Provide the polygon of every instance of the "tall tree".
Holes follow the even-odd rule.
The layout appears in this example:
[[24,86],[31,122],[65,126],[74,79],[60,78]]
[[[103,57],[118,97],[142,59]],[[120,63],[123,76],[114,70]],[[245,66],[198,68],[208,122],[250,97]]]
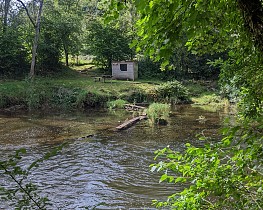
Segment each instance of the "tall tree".
[[32,52],[31,66],[29,76],[30,79],[33,79],[35,75],[35,69],[36,59],[38,43],[40,30],[40,24],[42,12],[44,0],[40,0],[39,2],[39,6],[36,20],[34,23],[33,19],[30,14],[27,7],[26,6],[22,0],[16,0],[20,3],[21,3],[26,12],[28,17],[33,25],[35,29],[35,34],[33,43]]
[[40,0],[40,3],[36,21],[35,30],[35,36],[32,49],[32,58],[30,71],[29,76],[30,80],[31,79],[35,76],[35,69],[36,59],[38,43],[40,30],[40,23],[41,19],[42,11],[44,0]]
[[28,67],[28,52],[24,41],[26,34],[21,25],[22,20],[20,11],[20,8],[16,6],[16,1],[2,0],[0,3],[0,12],[1,18],[0,29],[1,27],[0,34],[0,75],[9,77],[14,76],[20,76],[25,73],[25,71]]
[[[57,1],[55,2],[51,1],[47,1],[45,9],[46,11],[43,18],[43,31],[42,29],[43,37],[43,41],[49,41],[53,42],[53,46],[56,45],[60,52],[64,52],[64,56],[66,61],[66,65],[69,66],[69,54],[73,55],[78,54],[82,46],[80,41],[81,37],[82,27],[82,10],[80,1],[74,0],[67,0],[66,2],[62,1]],[[59,57],[62,55],[59,51]],[[45,53],[44,50],[40,52]],[[52,46],[50,46],[51,51]]]
[[244,20],[246,28],[247,28],[251,35],[252,39],[256,45],[261,51],[263,54],[263,2],[260,0],[253,0],[249,1],[243,0],[238,0],[238,5],[242,13]]

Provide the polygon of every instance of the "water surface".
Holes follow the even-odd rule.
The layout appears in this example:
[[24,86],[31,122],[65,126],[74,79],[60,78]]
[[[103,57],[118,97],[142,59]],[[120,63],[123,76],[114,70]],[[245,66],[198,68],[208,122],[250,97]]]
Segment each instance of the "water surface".
[[[49,209],[82,209],[97,206],[96,209],[122,209],[150,207],[152,199],[165,200],[171,194],[184,188],[184,186],[176,186],[171,184],[159,183],[160,174],[150,172],[149,165],[154,162],[154,151],[169,145],[176,150],[183,151],[186,141],[196,145],[202,144],[195,136],[199,133],[218,139],[217,131],[221,127],[225,112],[210,112],[189,106],[175,106],[167,126],[161,126],[151,127],[147,121],[143,121],[125,131],[117,132],[113,129],[121,123],[131,117],[132,113],[120,111],[116,112],[109,112],[105,110],[91,110],[83,113],[0,113],[0,151],[2,159],[20,148],[27,148],[27,153],[23,160],[25,165],[33,161],[63,142],[69,142],[58,155],[49,159],[32,171],[31,180],[40,188],[42,195],[47,195],[53,204]],[[1,177],[0,181],[6,185],[12,185]],[[6,208],[7,204],[2,203],[0,208]],[[80,137],[90,136],[88,139]]]

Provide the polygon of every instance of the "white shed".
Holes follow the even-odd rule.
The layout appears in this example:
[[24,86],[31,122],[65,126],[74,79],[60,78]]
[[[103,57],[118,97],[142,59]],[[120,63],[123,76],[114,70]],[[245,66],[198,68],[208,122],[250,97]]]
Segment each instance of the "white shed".
[[112,77],[115,79],[126,79],[133,80],[133,81],[138,78],[138,63],[135,61],[113,61],[112,64]]

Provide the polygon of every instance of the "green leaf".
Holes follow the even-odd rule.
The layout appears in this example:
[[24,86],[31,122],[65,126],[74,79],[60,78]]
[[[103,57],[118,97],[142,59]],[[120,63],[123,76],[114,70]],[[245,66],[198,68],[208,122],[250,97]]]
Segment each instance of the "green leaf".
[[175,183],[181,182],[182,183],[186,182],[186,178],[182,177],[178,177],[175,179]]
[[165,181],[167,178],[168,177],[167,174],[163,174],[160,179],[159,182],[159,183]]
[[190,143],[186,143],[185,145],[186,147],[190,147],[192,145]]

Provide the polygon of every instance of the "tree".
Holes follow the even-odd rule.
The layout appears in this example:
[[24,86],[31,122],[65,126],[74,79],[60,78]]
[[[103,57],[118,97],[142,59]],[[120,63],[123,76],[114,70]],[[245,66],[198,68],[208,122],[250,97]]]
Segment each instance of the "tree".
[[263,18],[262,20],[263,14],[263,4],[262,0],[254,0],[247,2],[249,1],[243,0],[238,0],[237,2],[240,9],[244,18],[245,26],[248,30],[254,43],[258,47],[261,52],[263,52],[263,30],[262,32],[263,24]]
[[22,5],[26,12],[28,17],[33,25],[35,29],[35,33],[32,50],[31,68],[30,69],[29,78],[32,79],[35,75],[35,69],[36,59],[38,43],[40,30],[40,24],[42,12],[44,0],[40,0],[39,2],[39,6],[36,20],[34,23],[33,19],[30,14],[26,6],[22,0],[16,0]]
[[[177,192],[169,196],[168,200],[162,202],[154,201],[157,207],[170,207],[169,209],[253,209],[258,210],[263,208],[262,173],[262,158],[263,154],[262,149],[262,130],[256,131],[252,124],[243,122],[243,124],[230,128],[225,128],[223,132],[224,138],[219,142],[213,142],[203,136],[201,138],[205,144],[203,147],[197,147],[186,143],[184,152],[179,152],[168,147],[156,152],[156,158],[162,160],[156,164],[152,164],[152,171],[158,170],[164,172],[160,179],[161,182],[166,181],[170,183],[180,184],[186,187],[181,192]],[[257,122],[262,124],[262,121]]]
[[20,11],[12,1],[0,1],[0,13],[2,17],[0,25],[1,30],[0,31],[0,75],[5,77],[16,76],[20,76],[25,73],[25,69],[28,68],[28,51],[25,45],[24,40],[27,34],[23,30],[20,23],[21,22],[20,15]]
[[81,19],[82,14],[80,4],[79,6],[79,1],[71,0],[66,2],[56,1],[51,1],[47,0],[45,3],[45,12],[42,18],[42,27],[40,37],[39,47],[38,52],[38,67],[40,71],[39,73],[42,74],[50,73],[61,69],[61,59],[64,53],[66,60],[66,65],[69,65],[69,55],[79,54],[80,50],[82,47],[80,40],[82,28]]
[[38,12],[37,17],[35,28],[35,36],[33,44],[32,53],[32,58],[30,71],[29,76],[30,80],[31,79],[33,78],[35,74],[35,70],[36,56],[38,44],[40,29],[40,23],[42,12],[42,11],[44,0],[41,0],[40,3]]
[[88,28],[88,32],[86,40],[86,47],[87,53],[95,56],[95,60],[105,69],[111,69],[111,62],[114,60],[123,60],[132,59],[134,55],[133,51],[129,47],[130,39],[124,33],[124,32],[111,26],[101,24],[100,22],[94,21]]
[[[19,0],[5,0],[0,5],[1,10],[0,11],[3,18],[1,24],[1,37],[10,36],[13,33],[9,33],[12,25],[20,29],[14,33],[18,35],[13,42],[18,42],[24,47],[19,47],[28,53],[31,50],[32,55],[31,60],[31,66],[29,76],[29,78],[33,78],[36,73],[35,67],[41,70],[48,69],[56,69],[60,67],[60,60],[63,50],[66,58],[66,63],[68,66],[68,60],[69,54],[79,54],[81,48],[80,37],[82,27],[81,20],[82,13],[81,8],[82,4],[81,1],[76,0],[60,1],[45,1],[45,8],[46,12],[42,15],[44,1],[40,0],[27,1]],[[4,60],[1,69],[5,69],[6,73],[16,68],[9,68],[8,66],[9,60],[5,60],[6,54],[15,54],[11,52],[12,44],[8,48],[11,53],[6,53],[7,49],[1,49],[4,53],[2,57]],[[40,34],[40,20],[42,29]],[[25,67],[21,62],[21,66]],[[26,56],[20,56],[23,58]]]
[[76,55],[74,54],[79,54],[79,52],[82,47],[80,41],[81,34],[82,30],[82,19],[81,21],[82,15],[81,6],[77,0],[70,0],[66,2],[58,2],[54,9],[56,13],[56,17],[52,17],[56,20],[54,22],[57,26],[58,34],[61,40],[63,48],[66,61],[66,66],[69,66],[69,54]]
[[5,32],[7,27],[8,17],[10,5],[11,0],[5,0],[4,2],[3,9],[4,7],[3,12],[3,33]]
[[19,28],[13,27],[8,27],[5,32],[6,33],[0,33],[0,76],[7,77],[18,77],[26,73],[26,69],[29,68],[29,64],[28,57],[29,54],[23,42],[20,37],[25,37],[22,33]]
[[39,43],[38,56],[38,65],[39,73],[43,75],[53,72],[57,71],[61,66],[60,60],[62,56],[63,49],[62,46],[62,42],[60,38],[60,33],[58,30],[58,26],[56,23],[56,12],[50,12],[53,11],[48,7],[51,5],[46,5],[46,11],[51,11],[47,14],[43,16],[42,21],[41,38]]

